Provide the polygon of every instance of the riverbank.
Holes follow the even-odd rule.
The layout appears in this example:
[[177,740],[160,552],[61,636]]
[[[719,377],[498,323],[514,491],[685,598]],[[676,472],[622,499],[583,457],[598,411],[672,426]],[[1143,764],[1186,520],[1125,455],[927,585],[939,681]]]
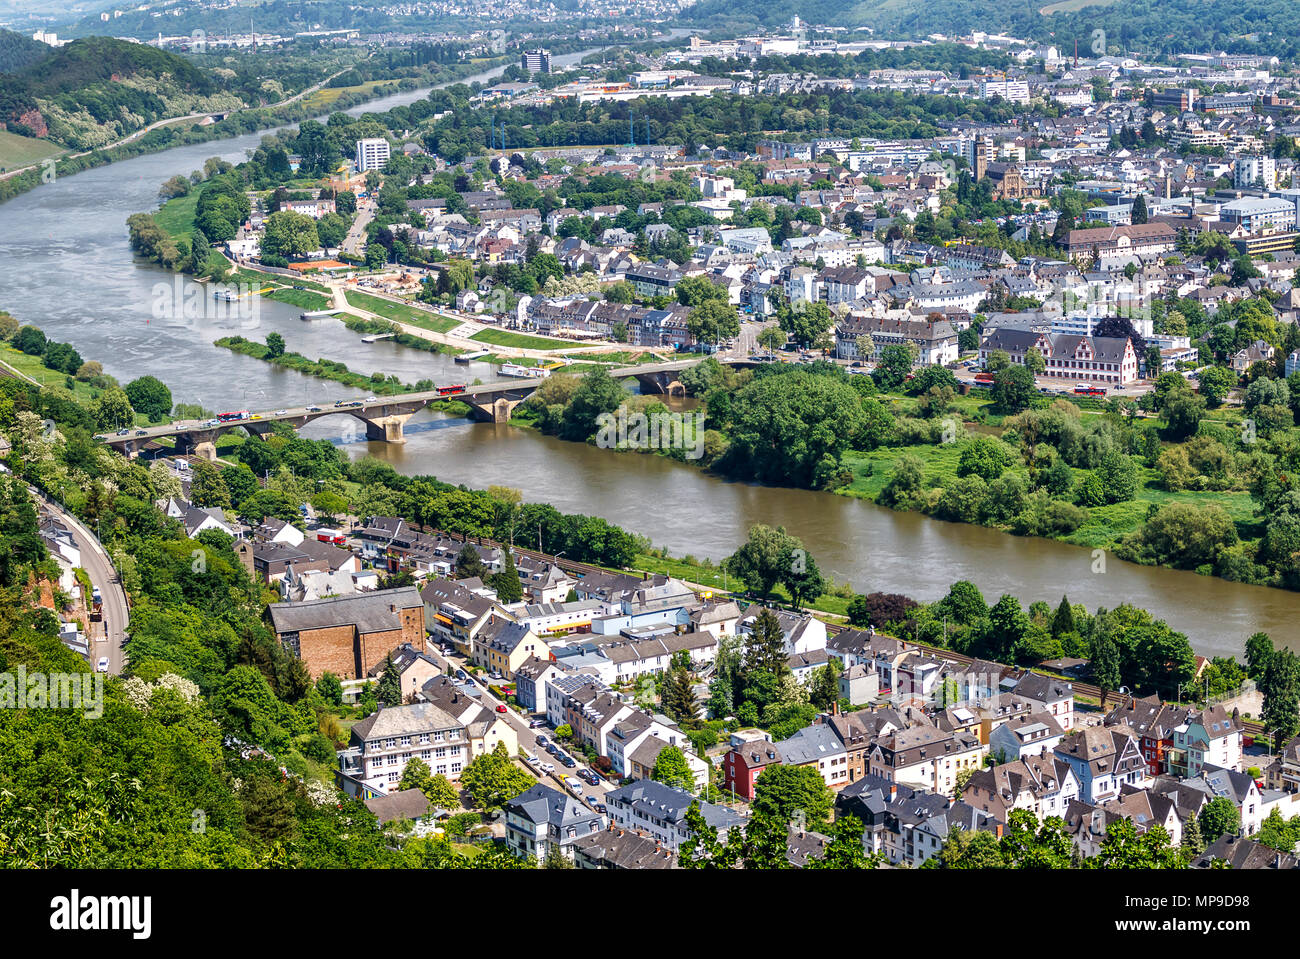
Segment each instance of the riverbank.
[[394,82],[343,89],[326,104],[298,95],[282,103],[264,107],[250,107],[231,113],[214,123],[203,125],[196,121],[187,130],[177,128],[186,118],[176,117],[161,121],[147,132],[137,131],[130,140],[106,149],[97,149],[77,154],[64,154],[33,168],[0,179],[0,203],[57,180],[113,163],[175,148],[228,139],[325,116],[329,113],[344,111],[403,92],[460,82],[509,62],[505,57],[443,67],[436,76],[403,78]]

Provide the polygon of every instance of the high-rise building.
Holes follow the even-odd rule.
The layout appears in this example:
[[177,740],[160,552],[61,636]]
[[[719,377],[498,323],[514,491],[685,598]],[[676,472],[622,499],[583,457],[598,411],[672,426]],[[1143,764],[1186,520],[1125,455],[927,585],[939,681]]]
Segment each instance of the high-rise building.
[[355,158],[357,170],[362,173],[374,170],[381,170],[386,164],[390,157],[390,144],[385,138],[365,138],[357,141]]
[[539,49],[521,52],[520,64],[521,68],[530,74],[537,73],[551,73],[551,55],[549,50]]
[[1266,190],[1275,190],[1277,186],[1276,162],[1271,156],[1243,156],[1235,159],[1233,166],[1235,189],[1248,189],[1260,186]]

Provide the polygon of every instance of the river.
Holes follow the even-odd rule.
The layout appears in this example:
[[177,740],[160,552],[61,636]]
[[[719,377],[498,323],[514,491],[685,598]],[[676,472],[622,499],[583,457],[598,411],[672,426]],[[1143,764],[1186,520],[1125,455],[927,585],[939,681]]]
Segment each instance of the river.
[[[1063,593],[1092,609],[1132,602],[1187,633],[1196,651],[1206,655],[1240,654],[1246,637],[1259,629],[1300,650],[1300,594],[1242,585],[1190,573],[1136,566],[1107,557],[1100,573],[1089,550],[891,511],[866,502],[825,494],[720,481],[689,466],[653,456],[611,453],[503,425],[476,423],[425,412],[408,423],[404,447],[356,440],[350,418],[327,417],[304,432],[342,442],[349,456],[374,454],[406,473],[426,473],[479,488],[495,483],[519,487],[527,500],[549,502],[561,510],[599,515],[681,555],[721,559],[736,548],[753,522],[783,525],[807,545],[827,577],[850,582],[857,591],[900,592],[921,600],[936,600],[957,579],[973,580],[991,602],[1004,593],[1056,605]],[[335,320],[303,322],[298,308],[266,300],[250,318],[156,319],[154,305],[173,285],[173,275],[131,256],[125,229],[127,215],[156,207],[158,186],[174,174],[187,174],[213,155],[238,163],[263,135],[182,147],[113,164],[45,184],[0,206],[0,307],[70,343],[123,382],[150,372],[168,383],[177,402],[198,402],[211,409],[268,408],[362,394],[213,347],[213,339],[234,332],[262,339],[273,330],[283,334],[289,350],[345,362],[355,371],[393,373],[408,383],[427,376],[442,384],[493,375],[487,364],[456,365],[447,357],[403,348],[386,341],[366,345]],[[427,90],[402,93],[354,108],[351,113],[378,111],[425,96]]]

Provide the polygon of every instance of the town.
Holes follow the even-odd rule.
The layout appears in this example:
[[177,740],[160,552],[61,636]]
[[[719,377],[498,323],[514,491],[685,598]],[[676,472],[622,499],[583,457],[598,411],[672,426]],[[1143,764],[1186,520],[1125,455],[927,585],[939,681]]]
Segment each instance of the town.
[[[1059,18],[1053,32],[958,18],[919,30],[801,5],[729,18],[707,3],[443,2],[251,5],[204,1],[32,14],[0,37],[0,85],[16,77],[0,151],[44,148],[0,171],[16,260],[0,324],[0,860],[37,868],[764,870],[1271,870],[1300,868],[1300,666],[1293,627],[1300,568],[1300,65],[1292,29],[1151,42],[1146,18],[1122,34]],[[1180,901],[1162,889],[1115,885],[1115,908],[1153,915]],[[1022,584],[989,574],[1007,562],[1056,574]],[[868,514],[895,523],[895,540],[856,524]],[[49,71],[74,71],[81,86],[55,91]]]

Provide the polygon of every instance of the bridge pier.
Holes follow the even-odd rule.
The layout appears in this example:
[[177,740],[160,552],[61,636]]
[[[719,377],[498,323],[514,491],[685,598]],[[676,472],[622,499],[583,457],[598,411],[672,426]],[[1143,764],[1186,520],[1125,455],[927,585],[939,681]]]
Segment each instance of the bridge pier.
[[210,461],[215,461],[217,457],[215,443],[220,431],[215,430],[186,431],[175,435],[175,453],[182,455],[196,455],[201,456]]
[[493,400],[487,401],[481,401],[467,400],[477,418],[494,423],[508,423],[516,407],[527,398],[511,398],[502,396]]
[[687,391],[678,376],[676,371],[661,371],[649,373],[633,373],[641,387],[643,394],[648,393],[672,396],[685,396]]
[[366,425],[366,433],[367,439],[397,444],[405,443],[404,432],[404,424],[414,413],[397,413],[375,418],[361,418]]

